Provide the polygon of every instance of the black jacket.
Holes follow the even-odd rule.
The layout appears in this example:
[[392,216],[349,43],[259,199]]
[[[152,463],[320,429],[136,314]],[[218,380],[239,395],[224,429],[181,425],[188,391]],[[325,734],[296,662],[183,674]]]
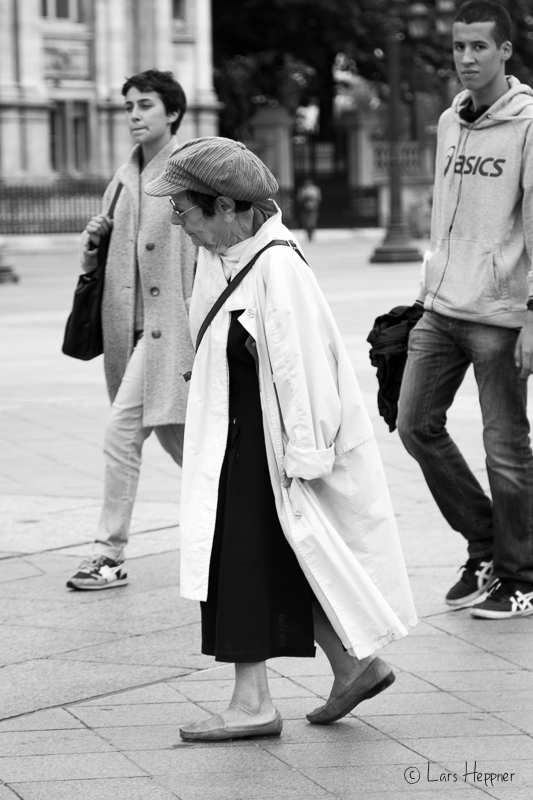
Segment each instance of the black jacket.
[[398,411],[398,402],[403,374],[407,358],[409,333],[423,315],[424,310],[421,304],[416,303],[412,306],[399,306],[392,309],[389,313],[379,316],[376,320],[367,340],[372,346],[369,354],[372,365],[377,368],[377,375],[379,386],[377,401],[379,412],[389,426],[390,433],[395,430]]

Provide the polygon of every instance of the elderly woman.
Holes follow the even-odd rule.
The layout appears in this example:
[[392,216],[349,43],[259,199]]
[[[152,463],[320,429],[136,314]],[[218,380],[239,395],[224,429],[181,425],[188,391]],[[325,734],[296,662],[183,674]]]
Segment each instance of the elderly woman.
[[314,657],[315,641],[326,651],[335,679],[327,703],[306,716],[313,723],[328,724],[349,713],[360,702],[382,691],[395,680],[391,668],[373,653],[406,633],[416,618],[380,458],[349,359],[327,303],[272,199],[279,186],[265,165],[241,143],[219,137],[205,137],[182,144],[170,157],[163,175],[145,187],[149,195],[170,195],[174,222],[201,248],[190,309],[191,331],[195,341],[206,317],[222,291],[235,289],[210,321],[198,345],[190,385],[184,448],[181,517],[182,543],[181,596],[201,601],[202,652],[235,664],[236,680],[232,699],[225,711],[201,722],[184,725],[179,732],[185,741],[211,741],[281,734],[282,721],[271,700],[265,660],[279,656]]

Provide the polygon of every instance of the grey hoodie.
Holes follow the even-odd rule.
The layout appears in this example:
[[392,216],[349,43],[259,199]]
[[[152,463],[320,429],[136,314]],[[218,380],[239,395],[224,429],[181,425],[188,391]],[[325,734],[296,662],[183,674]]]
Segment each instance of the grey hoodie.
[[451,108],[442,115],[439,123],[431,243],[432,255],[426,265],[423,277],[424,307],[450,317],[505,327],[521,327],[524,322],[528,297],[533,294],[533,89],[509,76],[509,90],[501,97],[473,124],[466,123],[458,113],[470,100],[470,91],[463,91],[454,100]]

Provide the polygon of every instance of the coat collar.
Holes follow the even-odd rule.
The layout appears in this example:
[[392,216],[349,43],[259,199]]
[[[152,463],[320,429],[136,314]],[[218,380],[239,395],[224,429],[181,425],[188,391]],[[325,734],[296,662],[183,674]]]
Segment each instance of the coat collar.
[[157,177],[163,172],[169,157],[172,153],[179,145],[177,139],[173,136],[170,140],[154,157],[141,172],[139,159],[141,146],[137,145],[131,150],[127,159],[118,172],[117,177],[130,192],[135,206],[137,206],[139,201],[139,194],[142,187],[149,181]]

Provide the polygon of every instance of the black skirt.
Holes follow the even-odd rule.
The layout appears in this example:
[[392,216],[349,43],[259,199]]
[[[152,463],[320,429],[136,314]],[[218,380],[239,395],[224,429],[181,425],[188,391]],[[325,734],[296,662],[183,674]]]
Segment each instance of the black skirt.
[[241,310],[232,314],[227,350],[229,370],[229,428],[227,446],[220,477],[215,532],[210,564],[208,598],[201,603],[202,621],[202,652],[225,662],[256,662],[279,656],[311,657],[315,655],[312,609],[313,593],[283,532],[277,515],[266,455],[259,387],[255,361],[245,345],[249,335],[238,320]]

